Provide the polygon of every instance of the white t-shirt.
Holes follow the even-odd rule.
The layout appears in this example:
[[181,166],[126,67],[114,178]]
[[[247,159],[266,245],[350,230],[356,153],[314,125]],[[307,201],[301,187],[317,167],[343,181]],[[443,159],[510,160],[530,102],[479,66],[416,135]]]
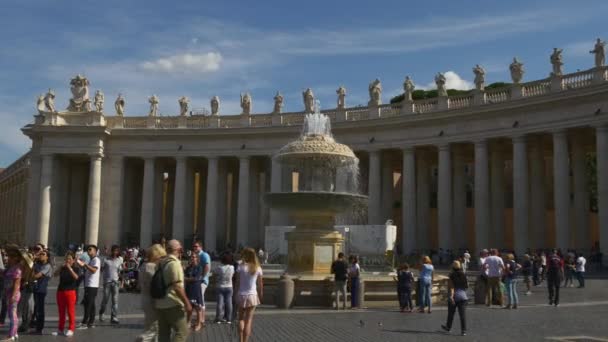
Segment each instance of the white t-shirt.
[[358,277],[360,274],[360,267],[358,263],[354,263],[349,266],[349,270],[348,271],[350,276],[353,277]]
[[97,271],[94,273],[90,272],[88,268],[86,269],[85,274],[85,287],[97,288],[99,287],[100,277],[101,269],[100,271],[101,263],[100,258],[96,256],[90,260],[88,264],[93,267],[97,267]]
[[222,264],[216,268],[213,272],[214,276],[217,276],[217,283],[220,288],[232,288],[232,278],[234,274],[234,266],[227,264]]
[[479,264],[482,272],[487,276],[488,276],[488,271],[485,267],[484,265],[487,258],[488,257],[480,257],[479,260]]
[[579,272],[585,272],[586,259],[582,256],[580,256],[576,261],[576,271]]
[[503,269],[504,268],[504,264],[503,260],[499,257],[494,255],[486,258],[484,262],[484,267],[487,266],[487,273],[488,277],[500,277],[501,275],[501,265]]
[[260,267],[253,275],[249,273],[249,265],[245,263],[241,263],[238,267],[239,285],[239,295],[257,295],[257,280],[259,276],[262,276],[262,270]]

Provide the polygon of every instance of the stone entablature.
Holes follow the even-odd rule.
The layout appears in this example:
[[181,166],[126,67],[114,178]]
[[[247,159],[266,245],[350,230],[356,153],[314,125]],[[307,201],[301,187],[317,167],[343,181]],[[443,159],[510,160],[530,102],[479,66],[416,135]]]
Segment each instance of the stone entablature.
[[[324,110],[323,113],[329,116],[333,122],[356,121],[421,114],[438,113],[466,109],[487,111],[489,106],[514,102],[532,98],[542,99],[545,95],[550,102],[555,99],[549,95],[561,94],[582,88],[592,87],[608,83],[608,67],[603,66],[568,74],[553,75],[548,78],[524,83],[515,83],[509,86],[495,89],[474,89],[468,94],[409,101],[408,97],[400,103],[385,104]],[[261,114],[248,114],[245,121],[242,115],[212,115],[208,116],[198,115],[187,116],[183,115],[171,116],[106,116],[99,112],[56,112],[40,111],[40,115],[36,117],[36,124],[56,126],[106,126],[111,129],[187,129],[285,126],[301,125],[306,111],[296,112]]]

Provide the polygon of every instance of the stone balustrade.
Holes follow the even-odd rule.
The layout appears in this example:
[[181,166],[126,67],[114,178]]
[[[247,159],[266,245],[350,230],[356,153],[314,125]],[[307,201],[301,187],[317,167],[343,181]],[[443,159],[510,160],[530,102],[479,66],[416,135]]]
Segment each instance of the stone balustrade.
[[[468,94],[400,102],[369,107],[365,106],[331,109],[324,111],[334,122],[379,119],[404,115],[415,115],[500,104],[532,97],[545,96],[557,92],[574,90],[593,86],[608,81],[608,67],[597,67],[591,69],[577,72],[519,84],[514,84],[499,88],[483,90],[471,90]],[[59,126],[71,125],[78,126],[106,126],[112,129],[187,129],[286,126],[302,125],[303,121],[304,111],[277,114],[225,115],[160,116],[104,116],[99,114],[92,116],[87,113],[42,113],[44,120],[38,119],[37,123]]]

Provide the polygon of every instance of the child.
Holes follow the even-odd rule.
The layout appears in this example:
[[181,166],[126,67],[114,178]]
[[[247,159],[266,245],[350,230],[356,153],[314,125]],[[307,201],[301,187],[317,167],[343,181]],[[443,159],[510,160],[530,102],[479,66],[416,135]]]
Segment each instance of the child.
[[[195,253],[193,253],[190,258],[190,263],[186,269],[184,275],[185,276],[186,294],[192,305],[193,309],[198,314],[197,319],[202,313],[202,308],[203,302],[201,289],[203,268],[200,264],[199,256]],[[198,331],[202,328],[202,324],[198,323],[192,326],[194,331]],[[191,322],[192,314],[188,313],[187,322]]]
[[13,248],[7,249],[7,267],[4,273],[4,294],[8,305],[9,325],[9,331],[8,338],[1,341],[15,341],[18,337],[17,331],[18,333],[19,320],[17,312],[17,308],[20,300],[20,289],[23,269],[21,265],[22,257],[17,247]]
[[414,282],[414,277],[413,273],[409,270],[409,266],[407,263],[403,263],[399,268],[397,273],[397,277],[394,277],[397,282],[397,290],[401,312],[412,312],[413,308],[411,297],[412,289],[412,285]]

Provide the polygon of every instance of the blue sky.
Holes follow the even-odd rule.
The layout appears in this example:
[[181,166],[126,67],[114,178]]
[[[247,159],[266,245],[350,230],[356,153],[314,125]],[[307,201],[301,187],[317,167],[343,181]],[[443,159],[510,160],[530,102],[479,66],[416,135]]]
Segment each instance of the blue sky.
[[605,18],[608,8],[607,1],[343,1],[161,1],[151,0],[57,1],[1,0],[0,5],[0,141],[0,167],[8,165],[29,149],[30,143],[19,129],[34,119],[36,97],[50,88],[55,89],[57,108],[66,108],[69,97],[69,79],[79,72],[85,74],[91,82],[91,93],[100,88],[106,95],[106,111],[113,115],[112,103],[119,92],[126,97],[126,115],[145,115],[148,107],[147,98],[155,93],[160,99],[160,111],[164,116],[178,113],[177,97],[185,95],[191,98],[191,108],[209,108],[209,99],[216,94],[221,97],[223,114],[239,114],[239,93],[249,91],[253,96],[253,113],[271,112],[274,93],[279,89],[285,97],[284,111],[302,110],[301,91],[310,86],[324,108],[335,107],[335,89],[341,84],[347,88],[347,106],[367,103],[367,84],[377,76],[382,82],[384,103],[400,92],[405,75],[410,75],[419,88],[430,86],[435,73],[453,71],[448,87],[469,88],[473,78],[471,69],[477,62],[487,69],[487,82],[509,81],[508,64],[517,55],[525,65],[527,81],[546,77],[550,70],[549,55],[553,47],[564,48],[565,72],[592,67],[594,57],[588,53],[597,37],[608,39]]

